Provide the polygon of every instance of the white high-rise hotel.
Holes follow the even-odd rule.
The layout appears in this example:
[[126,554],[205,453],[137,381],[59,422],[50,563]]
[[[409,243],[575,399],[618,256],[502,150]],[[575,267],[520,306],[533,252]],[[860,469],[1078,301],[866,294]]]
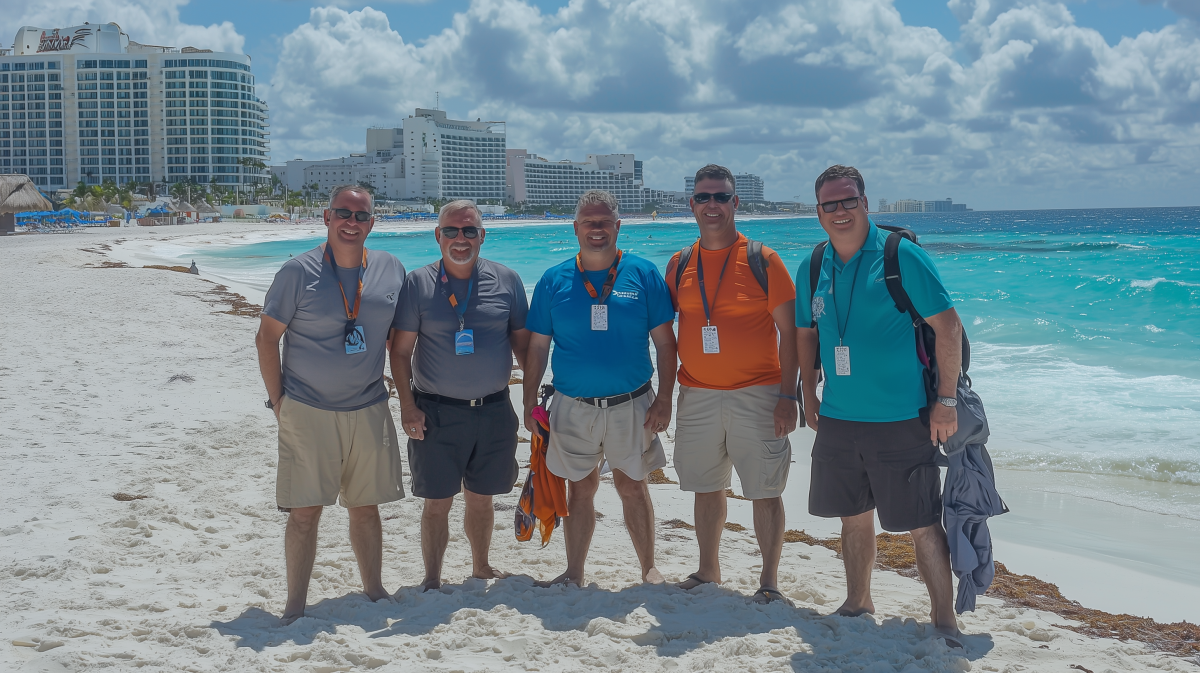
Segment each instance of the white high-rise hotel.
[[131,182],[171,183],[190,180],[223,185],[250,184],[265,181],[265,171],[244,164],[246,159],[269,162],[268,105],[257,97],[249,56],[188,47],[151,46],[132,42],[116,23],[83,25],[62,29],[20,28],[11,49],[0,49],[0,173],[25,173],[43,190],[69,189],[80,181],[93,186],[109,178],[121,185]]

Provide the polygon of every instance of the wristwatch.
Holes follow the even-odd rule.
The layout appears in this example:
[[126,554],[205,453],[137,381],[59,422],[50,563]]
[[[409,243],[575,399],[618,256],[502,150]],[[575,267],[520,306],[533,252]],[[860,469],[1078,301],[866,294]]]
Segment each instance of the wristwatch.
[[957,406],[957,401],[956,397],[945,397],[939,396],[937,398],[937,402],[942,405],[946,407],[953,408]]
[[270,409],[274,409],[276,405],[271,402],[270,398],[268,398],[264,403],[266,408]]

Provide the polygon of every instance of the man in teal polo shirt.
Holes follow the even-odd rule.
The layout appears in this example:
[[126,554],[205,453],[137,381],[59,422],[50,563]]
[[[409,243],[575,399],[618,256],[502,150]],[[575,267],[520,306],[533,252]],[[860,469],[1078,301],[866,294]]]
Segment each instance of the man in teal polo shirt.
[[[869,587],[876,554],[874,522],[875,510],[885,531],[912,533],[919,570],[931,597],[931,618],[939,638],[959,648],[948,547],[942,521],[940,473],[936,465],[937,446],[957,430],[955,377],[947,375],[939,382],[939,402],[931,407],[927,427],[919,416],[927,401],[910,317],[898,311],[884,283],[884,243],[888,235],[870,222],[863,178],[856,168],[834,165],[815,181],[819,221],[829,237],[815,293],[810,291],[810,255],[804,256],[797,272],[797,336],[807,424],[818,432],[812,455],[809,512],[816,516],[842,518],[842,554],[847,575],[847,599],[836,613],[849,616],[875,612]],[[913,304],[937,334],[937,358],[942,372],[958,372],[961,365],[961,323],[931,258],[923,249],[905,239],[898,250],[903,285]],[[823,398],[817,402],[814,364],[818,343],[825,376]]]
[[[531,415],[553,341],[553,384],[556,390],[552,405],[546,461],[549,472],[568,480],[568,515],[563,522],[568,566],[562,575],[541,585],[560,584],[583,586],[584,567],[595,525],[594,497],[599,485],[599,464],[607,459],[645,582],[663,583],[654,561],[654,515],[645,478],[666,464],[665,452],[656,435],[669,425],[677,367],[673,304],[665,281],[652,261],[619,251],[617,242],[620,226],[617,201],[609,192],[594,190],[583,193],[577,204],[574,228],[579,244],[579,254],[547,270],[535,288],[526,324],[531,334],[524,380],[525,425],[533,433],[536,424]],[[651,381],[650,339],[656,346],[659,384],[656,396]]]

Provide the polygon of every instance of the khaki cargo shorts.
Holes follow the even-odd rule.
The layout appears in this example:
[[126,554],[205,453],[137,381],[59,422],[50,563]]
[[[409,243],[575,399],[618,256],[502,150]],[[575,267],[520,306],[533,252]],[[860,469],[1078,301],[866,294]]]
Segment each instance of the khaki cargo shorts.
[[651,391],[642,396],[624,403],[606,408],[598,408],[556,391],[551,409],[550,436],[547,452],[547,466],[551,473],[572,481],[580,481],[589,475],[606,458],[610,467],[637,481],[644,480],[649,473],[666,465],[665,452],[657,435],[643,427],[648,409],[655,399],[655,392]]
[[791,461],[790,441],[787,437],[775,438],[774,410],[778,402],[779,385],[763,385],[731,390],[718,390],[681,386],[677,410],[674,462],[682,490],[700,493],[720,491],[731,486],[731,469],[736,469],[742,486],[744,498],[756,499],[773,498],[781,495],[786,485]]
[[332,505],[336,502],[347,508],[382,504],[404,498],[402,484],[403,470],[395,426],[386,401],[357,411],[337,412],[317,409],[284,396],[281,400],[278,436],[277,505],[281,508],[291,508]]

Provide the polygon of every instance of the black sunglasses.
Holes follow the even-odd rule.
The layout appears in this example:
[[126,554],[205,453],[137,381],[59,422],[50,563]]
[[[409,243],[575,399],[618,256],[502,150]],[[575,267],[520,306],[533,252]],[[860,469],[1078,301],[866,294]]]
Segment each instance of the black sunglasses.
[[357,222],[366,222],[372,218],[373,213],[366,211],[353,211],[349,209],[341,208],[331,209],[331,212],[337,217],[344,220],[350,219],[352,215]]
[[467,239],[474,239],[478,237],[479,233],[479,229],[473,225],[460,228],[452,227],[441,227],[442,236],[452,240],[457,238],[460,232]]
[[733,193],[724,192],[718,193],[702,193],[694,193],[691,198],[697,203],[703,204],[708,202],[711,199],[715,199],[717,203],[723,204],[728,202],[734,197]]
[[846,210],[852,210],[858,207],[861,197],[852,197],[846,199],[821,203],[820,206],[825,213],[832,213],[836,211],[839,204]]

